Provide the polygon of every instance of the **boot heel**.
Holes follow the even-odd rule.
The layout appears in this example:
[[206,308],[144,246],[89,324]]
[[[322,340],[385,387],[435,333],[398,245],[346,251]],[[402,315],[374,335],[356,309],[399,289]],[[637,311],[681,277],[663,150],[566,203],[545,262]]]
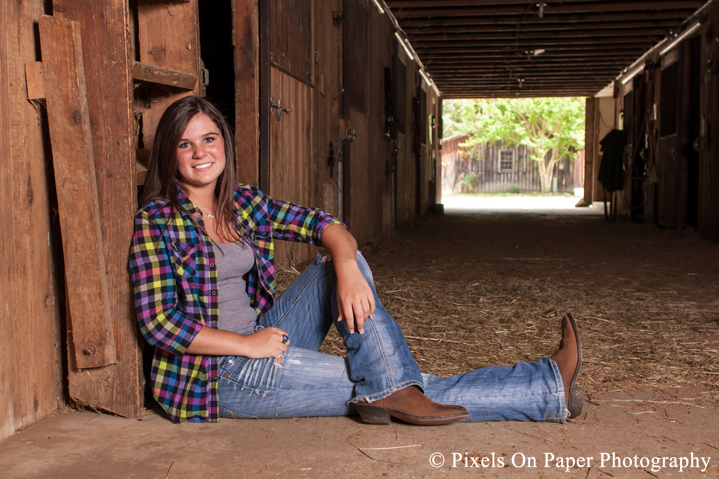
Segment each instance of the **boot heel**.
[[387,425],[391,423],[391,419],[389,413],[383,408],[361,403],[354,403],[354,405],[361,418],[364,423],[373,424],[378,424]]

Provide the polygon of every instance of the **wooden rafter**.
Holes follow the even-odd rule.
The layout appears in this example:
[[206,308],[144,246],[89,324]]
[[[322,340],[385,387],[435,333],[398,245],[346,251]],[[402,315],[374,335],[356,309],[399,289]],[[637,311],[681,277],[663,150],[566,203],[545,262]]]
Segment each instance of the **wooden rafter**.
[[385,0],[427,71],[445,98],[478,97],[518,97],[595,95],[648,50],[673,32],[682,30],[682,23],[704,4],[706,0],[636,0],[629,2],[613,0],[558,0],[545,2],[540,15],[538,3],[525,0]]

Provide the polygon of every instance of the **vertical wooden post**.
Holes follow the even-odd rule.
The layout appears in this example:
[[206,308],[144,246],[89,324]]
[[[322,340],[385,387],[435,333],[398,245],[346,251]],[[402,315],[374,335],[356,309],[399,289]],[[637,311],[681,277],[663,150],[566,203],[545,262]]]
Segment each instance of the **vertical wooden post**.
[[[697,229],[702,236],[713,241],[719,241],[719,202],[717,198],[719,192],[719,72],[714,72],[704,77],[702,84],[702,105],[701,109],[703,120],[699,169],[699,196]],[[702,48],[702,65],[708,65],[710,61],[716,62],[719,57],[719,42],[715,41],[716,31],[719,26],[719,2],[714,2],[710,7],[708,17],[713,19],[713,26],[703,29]]]
[[258,186],[265,194],[271,194],[270,185],[271,181],[270,158],[270,122],[269,101],[271,86],[270,41],[270,9],[269,0],[259,0],[259,36],[260,40],[259,51],[260,62],[259,69],[259,129],[260,133],[259,148],[259,171]]
[[593,163],[596,156],[594,147],[595,143],[594,139],[596,130],[595,118],[596,100],[592,97],[586,98],[585,115],[585,153],[584,186],[584,191],[583,198],[576,206],[588,206],[592,204],[593,200],[593,174],[594,170]]
[[260,116],[259,103],[259,53],[260,49],[259,40],[259,12],[258,0],[235,0],[234,28],[235,34],[235,120],[236,176],[238,182],[257,186],[259,179],[259,120]]

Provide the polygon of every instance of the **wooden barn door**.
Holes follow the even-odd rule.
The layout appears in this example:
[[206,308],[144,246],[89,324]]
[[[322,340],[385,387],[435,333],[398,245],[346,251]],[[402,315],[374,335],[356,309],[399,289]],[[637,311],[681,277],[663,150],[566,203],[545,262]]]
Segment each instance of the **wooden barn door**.
[[[313,189],[312,160],[314,72],[313,25],[313,0],[261,0],[260,5],[260,46],[261,52],[260,95],[260,188],[273,198],[306,206],[314,206]],[[275,247],[275,259],[278,264],[288,266],[309,260],[315,251],[307,245],[278,242]]]
[[677,139],[678,125],[678,112],[680,111],[681,95],[677,95],[680,66],[677,60],[677,48],[664,57],[658,90],[659,98],[659,137],[656,161],[658,180],[656,200],[656,216],[658,225],[670,227],[674,226],[677,219],[677,163],[679,156]]
[[368,40],[367,36],[368,24],[367,2],[356,0],[343,0],[343,114],[347,130],[343,145],[344,160],[343,167],[343,219],[357,239],[360,245],[365,244],[367,234],[372,226],[366,223],[370,215],[355,210],[361,207],[367,207],[372,201],[367,196],[370,190],[368,185],[369,177],[367,155],[368,149],[367,100]]

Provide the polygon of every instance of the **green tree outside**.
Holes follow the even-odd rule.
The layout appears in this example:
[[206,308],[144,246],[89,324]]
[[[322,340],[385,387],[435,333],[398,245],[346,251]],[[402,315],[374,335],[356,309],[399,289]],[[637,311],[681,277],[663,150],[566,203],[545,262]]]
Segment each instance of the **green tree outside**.
[[574,160],[578,152],[584,148],[585,110],[585,98],[565,98],[506,99],[449,100],[443,101],[443,111],[444,137],[460,134],[468,134],[469,140],[462,146],[475,147],[491,141],[505,141],[513,145],[526,147],[530,158],[537,163],[540,175],[542,192],[547,192],[551,190],[554,166],[564,158]]

